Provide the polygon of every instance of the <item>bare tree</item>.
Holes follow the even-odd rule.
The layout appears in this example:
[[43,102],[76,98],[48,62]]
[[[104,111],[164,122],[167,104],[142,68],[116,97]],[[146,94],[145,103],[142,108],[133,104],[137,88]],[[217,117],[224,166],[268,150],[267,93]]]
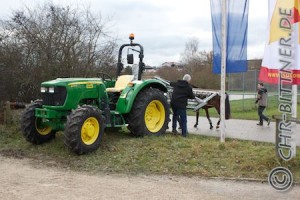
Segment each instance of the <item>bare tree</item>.
[[183,54],[182,55],[182,61],[185,62],[190,62],[192,58],[192,60],[197,60],[198,56],[197,53],[198,55],[199,47],[199,41],[195,38],[191,38],[186,42],[185,47],[185,49]]
[[194,74],[199,66],[200,68],[201,66],[201,56],[199,53],[199,43],[197,39],[195,38],[191,38],[187,41],[185,45],[185,49],[181,56],[181,61],[184,65],[184,68],[187,73]]
[[199,41],[194,38],[190,38],[186,44],[185,49],[181,56],[181,61],[184,65],[184,72],[192,75],[192,84],[202,88],[214,89],[218,89],[219,87],[219,76],[212,73],[212,52],[202,51],[199,50]]
[[174,67],[161,67],[163,68],[159,68],[156,73],[157,73],[158,76],[167,80],[172,81],[178,81],[176,80],[182,79],[183,75],[183,72],[182,71],[178,71],[178,69]]
[[100,71],[103,63],[115,63],[115,39],[111,37],[107,25],[110,21],[104,21],[101,16],[96,17],[87,9],[84,10],[76,8],[58,6],[51,3],[47,3],[42,6],[38,6],[34,9],[26,8],[14,12],[13,16],[10,20],[1,22],[0,38],[4,38],[1,43],[1,51],[7,52],[0,59],[0,63],[5,66],[12,79],[16,81],[16,90],[12,91],[11,98],[21,97],[24,100],[28,100],[37,96],[41,81],[47,80],[59,77],[67,77],[82,76],[87,77],[92,76],[96,76],[96,71]]

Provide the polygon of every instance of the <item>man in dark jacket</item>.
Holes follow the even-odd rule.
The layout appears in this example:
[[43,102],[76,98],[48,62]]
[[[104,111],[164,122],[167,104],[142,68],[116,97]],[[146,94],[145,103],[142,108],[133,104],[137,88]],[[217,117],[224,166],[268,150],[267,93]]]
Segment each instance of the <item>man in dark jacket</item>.
[[177,120],[179,117],[181,124],[180,122],[182,132],[182,136],[185,137],[187,136],[187,121],[186,108],[188,99],[194,99],[195,97],[193,93],[192,88],[189,84],[191,77],[189,74],[185,74],[183,78],[183,80],[179,80],[176,82],[172,82],[169,84],[173,87],[173,91],[171,101],[171,107],[173,111],[172,126],[172,132],[174,133],[178,132],[176,130]]
[[263,120],[267,121],[268,126],[270,123],[270,119],[264,115],[263,116],[263,112],[267,105],[267,89],[265,88],[264,87],[263,83],[258,83],[258,91],[257,98],[255,103],[258,103],[258,107],[259,123],[256,125],[263,126]]

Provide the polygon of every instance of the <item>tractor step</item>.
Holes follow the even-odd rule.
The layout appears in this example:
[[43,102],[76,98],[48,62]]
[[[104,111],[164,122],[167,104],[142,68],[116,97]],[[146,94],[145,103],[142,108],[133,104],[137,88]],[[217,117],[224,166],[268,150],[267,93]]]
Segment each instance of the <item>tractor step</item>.
[[110,123],[107,123],[106,126],[109,127],[123,127],[127,125],[124,118],[123,119],[123,115],[116,111],[110,111]]

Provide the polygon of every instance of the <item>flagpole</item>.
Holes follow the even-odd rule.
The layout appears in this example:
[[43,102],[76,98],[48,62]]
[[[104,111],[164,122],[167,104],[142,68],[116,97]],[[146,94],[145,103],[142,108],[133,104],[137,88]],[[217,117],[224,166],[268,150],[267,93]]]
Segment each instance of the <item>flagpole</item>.
[[[298,86],[295,84],[293,84],[292,87],[292,116],[293,118],[297,118],[297,94]],[[295,148],[293,152],[294,152],[293,158],[294,157],[296,157],[296,145],[294,146]],[[296,126],[296,123],[293,123],[293,128],[297,127]]]
[[[297,100],[298,86],[297,84],[293,84],[292,87],[292,116],[293,118],[297,118]],[[292,29],[292,34],[294,39],[293,39],[295,44],[293,49],[297,56],[298,52],[298,45],[296,44],[299,44],[299,35],[296,33],[299,32],[299,28],[297,24],[296,28],[293,24]],[[293,157],[296,157],[296,145],[294,145],[294,153]],[[296,66],[300,63],[296,62],[298,61],[297,57],[294,62],[295,62]],[[296,125],[296,123],[293,123],[293,127],[292,127],[295,131]],[[296,20],[296,17],[298,16],[293,16],[293,19]],[[294,6],[296,6],[295,3]],[[292,14],[295,15],[295,13]]]
[[220,140],[223,144],[225,141],[225,101],[226,73],[226,60],[227,54],[226,56],[227,37],[227,6],[227,0],[222,0],[221,5],[222,3],[222,46],[221,65],[221,104],[220,108],[221,108],[220,115],[221,121],[220,120],[221,131]]
[[292,116],[293,118],[297,118],[297,92],[298,88],[296,84],[293,84],[292,87]]

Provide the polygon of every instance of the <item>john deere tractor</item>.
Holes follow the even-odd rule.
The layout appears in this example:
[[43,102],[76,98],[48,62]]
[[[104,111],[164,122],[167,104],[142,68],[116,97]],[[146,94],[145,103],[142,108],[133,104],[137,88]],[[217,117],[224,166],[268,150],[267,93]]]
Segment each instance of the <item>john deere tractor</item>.
[[[169,110],[167,100],[165,94],[168,91],[163,82],[156,79],[141,80],[141,75],[146,66],[143,64],[144,53],[143,47],[137,43],[133,43],[134,35],[130,34],[130,43],[122,45],[119,50],[117,68],[116,79],[112,79],[108,74],[100,73],[94,78],[58,78],[54,80],[43,82],[41,86],[42,99],[34,101],[31,105],[26,108],[22,116],[21,123],[21,129],[26,140],[34,144],[41,144],[49,141],[54,138],[57,131],[64,131],[64,144],[75,153],[80,154],[88,153],[94,151],[99,148],[100,144],[105,128],[118,128],[126,126],[134,136],[155,135],[160,135],[166,131],[169,120]],[[134,55],[129,53],[128,49],[138,52],[139,62],[136,76],[132,75],[120,75],[123,69],[122,56],[123,48],[127,49],[127,64],[134,64]]]

